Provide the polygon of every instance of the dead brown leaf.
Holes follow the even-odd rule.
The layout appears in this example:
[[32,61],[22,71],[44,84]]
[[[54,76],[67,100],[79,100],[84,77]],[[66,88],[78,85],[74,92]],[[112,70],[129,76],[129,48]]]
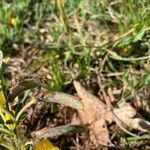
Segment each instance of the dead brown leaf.
[[84,124],[89,125],[90,133],[90,134],[94,134],[90,136],[93,137],[95,137],[99,144],[107,146],[106,145],[108,144],[109,140],[109,136],[107,128],[105,125],[105,122],[106,118],[112,122],[112,115],[108,115],[109,113],[107,112],[106,105],[95,96],[87,91],[87,90],[83,88],[79,82],[75,81],[74,80],[74,85],[79,97],[81,98],[81,101],[83,104],[84,109],[78,111],[80,120]]
[[135,129],[136,129],[143,132],[150,132],[150,123],[147,123],[149,122],[143,119],[138,117],[136,111],[129,103],[124,102],[120,104],[119,103],[119,108],[115,108],[113,112],[114,112],[114,114],[118,117],[121,122],[127,126],[132,128]]
[[130,104],[125,102],[118,105],[118,108],[113,108],[112,110],[108,109],[107,110],[107,105],[98,98],[82,87],[80,83],[76,81],[74,81],[74,85],[78,95],[80,98],[83,105],[84,109],[78,111],[78,115],[80,122],[86,125],[88,125],[90,132],[91,137],[95,137],[95,140],[94,138],[90,138],[92,139],[94,143],[95,141],[100,144],[103,145],[107,146],[110,142],[108,128],[107,130],[107,124],[110,124],[113,122],[117,122],[115,123],[123,130],[127,133],[133,136],[137,136],[127,130],[124,126],[133,128],[141,131],[148,132],[150,131],[150,124],[143,119],[140,119],[142,118],[135,116],[137,115],[135,110]]

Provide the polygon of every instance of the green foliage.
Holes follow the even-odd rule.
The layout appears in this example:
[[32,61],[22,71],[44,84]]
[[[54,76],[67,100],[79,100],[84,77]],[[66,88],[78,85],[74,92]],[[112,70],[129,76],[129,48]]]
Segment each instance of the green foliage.
[[146,73],[143,77],[142,75],[141,81],[143,82],[140,82],[144,85],[150,85],[150,72]]
[[[27,146],[28,148],[28,144],[37,138],[47,138],[47,137],[51,138],[55,138],[61,135],[70,133],[79,132],[84,132],[85,128],[81,126],[68,125],[60,127],[52,128],[49,129],[49,126],[48,128],[48,132],[35,131],[36,132],[30,133],[33,139],[27,139],[27,137],[24,137],[23,142],[20,138],[20,135],[18,131],[22,122],[23,118],[25,118],[27,114],[26,110],[34,104],[38,103],[37,99],[36,98],[32,98],[29,102],[25,103],[23,107],[17,112],[17,110],[7,106],[9,101],[7,99],[7,105],[0,106],[1,116],[2,120],[1,121],[0,128],[1,136],[7,137],[10,140],[5,140],[5,138],[1,137],[0,145],[8,149],[12,150],[19,149],[24,150]],[[80,109],[82,108],[82,104],[74,97],[70,95],[62,93],[56,93],[50,95],[45,98],[44,99],[42,103],[43,107],[45,107],[48,103],[55,102],[69,106],[76,109]],[[23,91],[24,90],[35,87],[36,84],[37,86],[37,81],[34,85],[35,81],[30,80],[32,81],[28,81],[20,83],[19,86],[18,86],[14,88],[15,90],[12,90],[10,95],[15,95],[15,97],[22,93]],[[24,87],[21,91],[20,90],[20,87]],[[19,91],[21,93],[17,92],[17,94],[16,95],[16,91]],[[45,129],[41,130],[43,131],[44,130],[45,131]]]
[[[21,136],[19,130],[21,127],[22,121],[27,117],[28,113],[27,114],[27,109],[31,107],[31,106],[42,102],[38,102],[37,97],[36,99],[33,95],[30,100],[31,101],[24,101],[23,99],[22,103],[23,105],[21,106],[19,101],[16,103],[14,99],[27,90],[32,89],[40,85],[40,82],[35,80],[28,80],[18,84],[17,86],[12,89],[6,99],[3,93],[2,88],[3,85],[1,83],[0,96],[0,115],[1,119],[0,124],[0,134],[1,132],[0,141],[0,145],[5,148],[9,150],[14,150],[18,149],[23,150],[30,148],[33,146],[33,141],[38,138],[48,138],[46,137],[53,138],[57,136],[57,137],[64,134],[79,132],[84,132],[85,128],[81,126],[70,125],[62,126],[50,129],[48,128],[48,132],[44,133],[42,132],[36,131],[27,136]],[[42,107],[46,107],[48,103],[50,107],[51,102],[63,104],[67,106],[69,106],[76,109],[82,109],[82,104],[74,97],[68,94],[61,93],[57,92],[53,93],[52,93],[43,99],[42,103]],[[0,62],[2,65],[2,52],[0,51],[1,58]],[[11,106],[10,102],[13,103],[15,102],[16,108],[12,105]],[[33,138],[28,139],[28,137],[32,137]]]
[[[41,55],[29,65],[28,69],[31,70],[41,65],[46,71],[46,75],[41,75],[40,79],[42,78],[45,82],[44,87],[50,91],[58,90],[61,91],[66,90],[66,85],[70,84],[73,79],[81,79],[88,83],[95,82],[96,76],[100,74],[104,79],[106,86],[111,86],[116,89],[120,88],[124,90],[122,96],[125,100],[131,100],[144,86],[149,87],[150,83],[149,70],[150,56],[150,10],[149,12],[150,4],[148,0],[140,0],[112,1],[108,0],[104,1],[98,0],[73,0],[75,1],[67,0],[50,0],[24,0],[6,1],[0,1],[0,48],[6,56],[16,53],[22,53],[20,48],[28,46],[32,48],[36,47],[36,50],[42,51],[42,55]],[[17,101],[18,106],[16,111],[4,109],[5,114],[8,110],[8,115],[11,119],[2,121],[7,124],[10,120],[14,121],[14,127],[16,124],[16,115],[18,121],[27,115],[23,113],[26,107],[21,108],[25,104],[23,99],[21,104]],[[6,98],[9,102],[14,100],[16,96],[28,89],[35,88],[37,84],[30,83],[29,87],[27,82],[25,82],[25,86],[21,84],[21,91],[11,94]],[[3,75],[4,67],[2,67],[0,76],[3,95],[7,95],[7,82]],[[14,134],[12,129],[10,133],[7,127],[4,131],[5,126],[2,126],[1,130],[10,135]],[[74,106],[67,97],[63,104],[68,103],[68,106]],[[0,52],[0,68],[2,63],[2,56]],[[17,52],[14,45],[16,44],[18,47]],[[121,76],[115,75],[115,74],[120,72]],[[63,101],[57,99],[59,103]],[[52,101],[50,97],[49,102]],[[7,142],[6,140],[1,143]],[[25,52],[28,53],[27,49]]]
[[0,49],[4,51],[5,54],[12,53],[11,48],[13,47],[11,47],[13,43],[25,42],[27,39],[31,38],[31,31],[35,33],[39,28],[38,28],[40,23],[42,19],[43,13],[47,4],[47,0],[42,1],[44,2],[34,4],[33,12],[31,13],[35,13],[34,18],[30,18],[31,20],[29,21],[33,22],[33,19],[35,19],[35,23],[34,25],[35,27],[33,31],[32,27],[32,23],[31,26],[24,27],[26,26],[26,21],[27,17],[31,17],[29,16],[30,10],[30,6],[31,6],[33,2],[29,0],[18,0],[10,2],[2,1],[0,3],[0,15],[1,13],[0,20]]
[[[17,42],[17,41],[22,39],[21,35],[22,33],[23,18],[24,20],[25,18],[25,14],[29,5],[29,1],[27,0],[23,0],[19,1],[15,1],[12,3],[8,3],[4,1],[1,1],[0,4],[0,15],[1,13],[0,20],[0,37],[1,35],[0,43],[0,47],[3,51],[11,42]],[[6,49],[5,50],[6,52]]]

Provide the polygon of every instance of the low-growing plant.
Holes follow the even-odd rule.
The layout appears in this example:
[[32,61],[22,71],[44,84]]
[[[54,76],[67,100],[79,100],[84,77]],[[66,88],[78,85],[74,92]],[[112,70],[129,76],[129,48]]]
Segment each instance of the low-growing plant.
[[[86,131],[84,127],[79,125],[64,125],[57,127],[53,128],[49,127],[49,126],[42,129],[25,134],[26,136],[22,135],[20,132],[21,125],[23,121],[27,116],[28,115],[27,110],[31,107],[36,104],[38,104],[43,107],[51,106],[49,105],[52,103],[59,103],[70,107],[76,109],[82,109],[82,105],[74,96],[67,94],[59,92],[53,92],[47,95],[40,101],[39,102],[37,97],[31,96],[30,100],[26,102],[16,98],[25,91],[30,89],[30,90],[40,85],[40,82],[35,80],[27,80],[20,83],[11,90],[7,96],[4,94],[2,85],[1,83],[0,96],[0,118],[1,116],[0,125],[0,145],[5,148],[9,150],[24,150],[29,149],[29,150],[34,148],[36,150],[56,150],[60,149],[56,147],[47,139],[59,138],[58,137],[64,134],[80,132],[79,133]],[[2,53],[0,50],[0,66],[2,66]]]

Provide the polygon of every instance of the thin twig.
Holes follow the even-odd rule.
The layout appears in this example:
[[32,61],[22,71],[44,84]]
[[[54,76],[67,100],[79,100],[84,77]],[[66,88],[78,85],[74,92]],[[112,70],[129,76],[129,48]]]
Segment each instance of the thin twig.
[[126,133],[130,135],[138,138],[140,136],[138,136],[135,134],[134,134],[126,129],[122,124],[123,123],[116,115],[113,111],[113,107],[111,103],[109,98],[104,90],[104,88],[99,76],[98,77],[98,83],[101,89],[103,96],[104,99],[106,103],[108,111],[110,111],[112,113],[114,120],[119,127],[121,129]]
[[112,107],[112,106],[107,95],[104,90],[104,87],[101,81],[100,76],[98,76],[97,80],[98,78],[98,83],[102,93],[104,99],[106,103],[107,109],[110,111]]

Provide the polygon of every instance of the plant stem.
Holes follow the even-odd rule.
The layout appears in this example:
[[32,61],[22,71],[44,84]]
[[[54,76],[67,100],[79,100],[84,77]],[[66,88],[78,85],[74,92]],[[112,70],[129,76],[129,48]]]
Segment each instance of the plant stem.
[[19,112],[16,117],[16,121],[18,121],[22,113],[33,104],[34,104],[38,101],[33,97],[31,101],[24,106]]

